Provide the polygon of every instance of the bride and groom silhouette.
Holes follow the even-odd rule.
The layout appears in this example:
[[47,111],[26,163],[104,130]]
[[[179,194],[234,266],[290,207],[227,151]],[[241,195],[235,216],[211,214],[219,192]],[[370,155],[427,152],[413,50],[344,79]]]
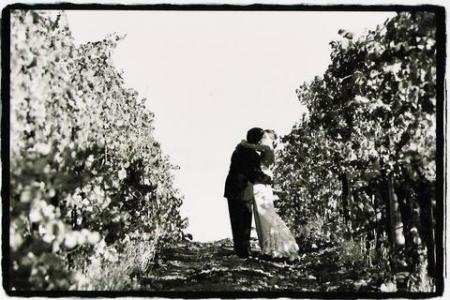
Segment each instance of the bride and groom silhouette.
[[299,248],[293,236],[280,216],[276,213],[273,200],[272,175],[271,167],[274,162],[274,149],[277,137],[274,131],[260,128],[252,128],[247,133],[246,139],[236,146],[231,158],[230,170],[226,179],[224,197],[228,199],[228,203],[235,253],[242,258],[252,256],[250,245],[250,235],[252,219],[252,211],[254,211],[255,222],[261,254],[274,258],[280,258],[294,260],[298,258],[298,252]]

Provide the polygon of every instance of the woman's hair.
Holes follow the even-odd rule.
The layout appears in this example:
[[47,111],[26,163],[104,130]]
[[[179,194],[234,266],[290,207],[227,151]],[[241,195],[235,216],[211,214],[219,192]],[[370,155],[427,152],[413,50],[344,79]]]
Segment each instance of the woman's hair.
[[273,135],[274,139],[278,139],[276,138],[278,137],[275,131],[271,129],[266,129],[263,131],[269,133]]
[[247,142],[254,144],[256,144],[261,140],[263,136],[265,131],[261,128],[255,127],[256,128],[251,128],[247,133]]

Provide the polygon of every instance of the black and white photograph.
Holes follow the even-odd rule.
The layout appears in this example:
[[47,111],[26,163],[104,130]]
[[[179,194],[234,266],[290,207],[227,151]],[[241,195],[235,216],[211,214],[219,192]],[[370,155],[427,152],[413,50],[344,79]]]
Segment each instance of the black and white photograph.
[[10,296],[110,296],[201,298],[427,298],[440,296],[444,293],[445,132],[446,8],[437,4],[409,5],[217,4],[189,4],[11,3],[2,9],[1,37],[2,276],[4,292]]

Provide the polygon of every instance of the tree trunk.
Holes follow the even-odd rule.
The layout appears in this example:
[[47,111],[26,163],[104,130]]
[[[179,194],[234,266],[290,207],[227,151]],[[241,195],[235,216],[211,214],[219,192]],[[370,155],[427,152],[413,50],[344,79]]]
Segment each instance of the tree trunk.
[[342,192],[342,200],[343,212],[345,224],[347,228],[350,234],[352,230],[350,222],[350,213],[349,204],[351,195],[350,190],[348,177],[346,173],[341,174]]
[[411,230],[414,226],[414,221],[413,214],[414,210],[413,203],[410,191],[411,184],[407,181],[407,176],[405,180],[396,187],[398,198],[399,207],[401,214],[401,218],[403,225],[403,234],[405,238],[405,257],[407,261],[408,267],[408,272],[413,272],[414,268],[419,262],[417,252],[417,248],[413,241],[413,236]]
[[388,235],[390,241],[391,249],[390,258],[392,271],[395,272],[399,269],[400,259],[399,252],[400,248],[404,245],[404,237],[402,231],[403,225],[401,221],[401,217],[399,211],[399,206],[397,196],[394,191],[393,182],[392,177],[387,177],[389,178],[385,178],[384,188],[382,192],[383,197],[386,205],[386,223]]
[[381,238],[383,230],[382,224],[383,223],[378,221],[383,219],[382,218],[381,209],[378,202],[379,196],[379,195],[376,191],[374,194],[374,201],[373,205],[375,214],[375,221],[374,219],[375,225],[374,231],[375,241],[375,249],[378,253],[381,249]]
[[[77,225],[78,215],[77,206],[74,206],[71,212],[71,222],[72,230],[76,230],[80,229],[78,223]],[[75,267],[74,262],[74,254],[71,252],[70,251],[67,255],[68,267],[69,269],[73,269]]]
[[420,233],[422,239],[425,243],[427,249],[428,271],[429,276],[435,279],[435,271],[436,266],[435,251],[435,244],[433,222],[433,215],[432,200],[430,188],[430,184],[428,181],[422,180],[419,185],[419,191],[418,191],[420,211],[421,228]]

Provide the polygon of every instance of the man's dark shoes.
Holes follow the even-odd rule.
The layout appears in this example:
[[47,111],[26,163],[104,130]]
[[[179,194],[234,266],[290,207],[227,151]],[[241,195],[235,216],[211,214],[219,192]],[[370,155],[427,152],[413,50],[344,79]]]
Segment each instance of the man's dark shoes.
[[237,256],[242,259],[245,259],[249,257],[249,254],[248,253],[244,253],[240,252],[235,254],[237,255]]
[[260,256],[259,254],[260,259],[268,261],[272,260],[272,257],[269,255],[265,254],[261,254]]

